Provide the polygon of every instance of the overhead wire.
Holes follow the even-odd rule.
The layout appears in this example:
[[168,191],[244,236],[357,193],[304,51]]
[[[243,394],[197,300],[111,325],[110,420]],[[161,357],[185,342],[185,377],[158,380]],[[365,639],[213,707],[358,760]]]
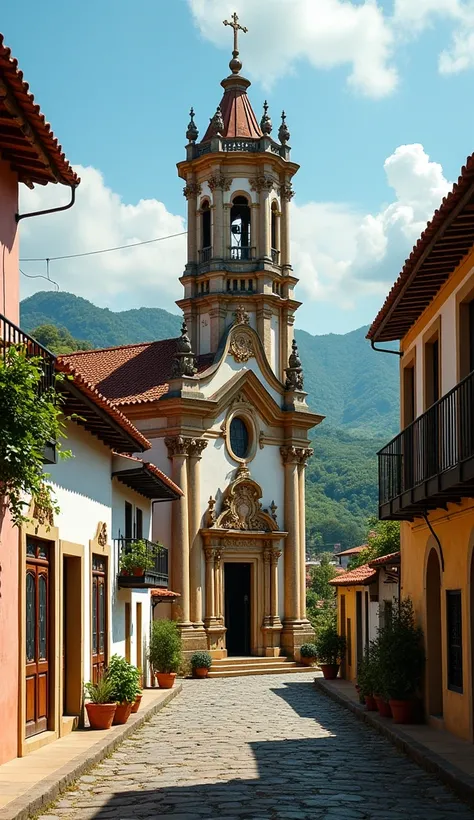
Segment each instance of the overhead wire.
[[68,259],[100,254],[149,244],[186,235],[188,231],[184,231],[178,233],[152,239],[124,245],[91,251],[73,254],[45,257],[36,257],[20,258],[20,262],[29,262],[44,261],[48,263],[52,261]]

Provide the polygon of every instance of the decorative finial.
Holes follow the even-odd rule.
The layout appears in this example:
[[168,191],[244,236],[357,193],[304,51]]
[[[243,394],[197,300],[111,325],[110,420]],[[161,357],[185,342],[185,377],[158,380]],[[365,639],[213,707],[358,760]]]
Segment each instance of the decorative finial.
[[195,112],[192,106],[190,112],[190,121],[187,128],[186,137],[190,143],[194,142],[198,139],[199,132],[194,121]]
[[301,361],[299,355],[296,341],[293,338],[292,345],[292,351],[289,357],[289,365],[285,370],[286,375],[285,390],[288,391],[303,390],[304,384],[304,376]]
[[192,350],[191,342],[188,333],[186,322],[184,319],[181,330],[181,335],[177,341],[176,352],[171,374],[171,379],[186,377],[191,377],[195,375],[197,371],[195,364],[195,356]]
[[222,135],[224,128],[224,123],[220,106],[218,104],[215,115],[210,119],[211,128],[213,135]]
[[272,122],[270,117],[268,114],[268,109],[269,107],[267,101],[265,100],[263,107],[264,112],[260,122],[261,130],[264,135],[270,135],[272,130]]
[[249,316],[243,304],[239,304],[234,313],[235,323],[241,325],[249,325]]
[[231,18],[231,21],[225,20],[223,21],[223,25],[232,27],[234,31],[234,36],[233,59],[229,62],[229,66],[233,74],[238,74],[242,67],[242,63],[240,59],[238,59],[239,52],[238,47],[238,31],[240,30],[244,33],[248,32],[247,28],[240,25],[238,16],[235,11]]
[[279,130],[278,134],[280,141],[283,145],[289,141],[290,137],[290,133],[286,124],[286,116],[285,111],[283,111],[281,116],[282,120]]

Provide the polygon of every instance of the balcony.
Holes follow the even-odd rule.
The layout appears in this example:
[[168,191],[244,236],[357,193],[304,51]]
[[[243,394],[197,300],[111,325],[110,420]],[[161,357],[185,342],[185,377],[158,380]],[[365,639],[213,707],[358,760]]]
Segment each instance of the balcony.
[[[121,537],[114,541],[118,571],[117,582],[119,588],[145,588],[168,587],[168,549],[146,539],[129,538]],[[137,545],[140,545],[140,558],[142,566],[137,568],[133,566],[134,562],[132,556],[137,554]]]
[[210,247],[212,246],[206,247],[199,251],[199,262],[200,264],[209,263],[211,259],[212,255],[212,247]]
[[431,509],[442,508],[449,502],[458,502],[464,497],[474,497],[474,371],[406,428],[378,453],[379,467],[379,517],[384,520],[394,519],[411,520]]
[[51,352],[9,320],[4,315],[0,314],[0,354],[5,361],[7,352],[10,346],[15,345],[23,346],[28,356],[33,357],[38,357],[41,361],[42,376],[38,384],[38,392],[40,395],[55,385],[55,356]]
[[280,251],[274,248],[271,248],[271,253],[272,263],[275,265],[279,265]]
[[256,249],[252,247],[248,246],[234,246],[228,248],[229,254],[229,259],[233,261],[250,261],[255,259],[255,253]]

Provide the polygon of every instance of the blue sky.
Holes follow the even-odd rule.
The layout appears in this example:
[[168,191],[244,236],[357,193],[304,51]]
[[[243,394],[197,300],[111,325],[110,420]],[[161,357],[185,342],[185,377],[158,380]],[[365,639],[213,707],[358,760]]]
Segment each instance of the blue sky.
[[[414,22],[404,0],[379,4],[374,24],[374,37],[359,47],[376,55],[360,84],[347,84],[352,68],[362,59],[355,42],[362,34],[358,22],[347,40],[338,38],[327,57],[317,31],[341,23],[335,15],[351,10],[350,26],[365,3],[332,0],[259,0],[258,9],[243,0],[236,7],[251,32],[241,39],[241,56],[252,84],[249,95],[258,116],[266,96],[275,125],[283,106],[288,114],[293,159],[302,166],[295,180],[295,275],[303,274],[300,297],[305,303],[296,324],[314,333],[345,332],[371,321],[423,225],[474,146],[473,70],[467,57],[451,54],[449,73],[438,71],[439,55],[452,48],[451,34],[470,36],[465,0],[416,0],[422,12]],[[226,75],[232,35],[219,24],[233,11],[233,2],[212,0],[99,0],[66,5],[58,0],[23,0],[21,14],[12,2],[1,10],[4,37],[73,165],[97,170],[83,176],[87,186],[75,214],[25,227],[22,239],[22,256],[43,256],[105,247],[124,236],[125,242],[175,231],[185,214],[185,202],[174,164],[183,158],[189,107],[194,106],[201,135],[221,96],[220,80]],[[131,257],[102,267],[102,260],[54,268],[60,286],[115,309],[148,304],[173,309],[184,246],[176,242],[153,247],[154,257]],[[374,89],[371,78],[380,68],[381,83],[390,84],[385,66],[398,75],[393,88]],[[58,199],[62,192],[54,189],[26,195],[34,202]],[[317,18],[313,42],[305,30],[304,16],[313,12]],[[391,39],[382,58],[379,54],[379,27]],[[43,269],[40,263],[22,266],[33,275]],[[392,178],[390,187],[384,163],[390,156]],[[104,204],[92,221],[89,217],[103,197]],[[337,63],[331,67],[312,63],[318,60]],[[144,212],[141,200],[151,201]],[[24,294],[33,292],[30,280]]]

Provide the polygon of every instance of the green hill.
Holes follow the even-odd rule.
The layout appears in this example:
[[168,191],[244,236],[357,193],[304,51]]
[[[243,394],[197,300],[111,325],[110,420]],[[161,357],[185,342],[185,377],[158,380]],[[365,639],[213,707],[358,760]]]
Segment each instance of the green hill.
[[[335,543],[348,547],[365,538],[365,520],[377,512],[377,450],[398,431],[398,357],[374,352],[365,338],[367,327],[362,327],[347,334],[314,336],[304,331],[295,331],[304,370],[308,401],[312,409],[325,415],[326,419],[314,434],[315,457],[309,462],[307,486],[307,511],[308,545],[321,549]],[[96,306],[84,299],[68,293],[39,292],[21,302],[21,326],[28,331],[47,323],[65,329],[76,339],[83,339],[98,347],[162,339],[178,336],[182,318],[159,308],[143,308],[118,312]]]

